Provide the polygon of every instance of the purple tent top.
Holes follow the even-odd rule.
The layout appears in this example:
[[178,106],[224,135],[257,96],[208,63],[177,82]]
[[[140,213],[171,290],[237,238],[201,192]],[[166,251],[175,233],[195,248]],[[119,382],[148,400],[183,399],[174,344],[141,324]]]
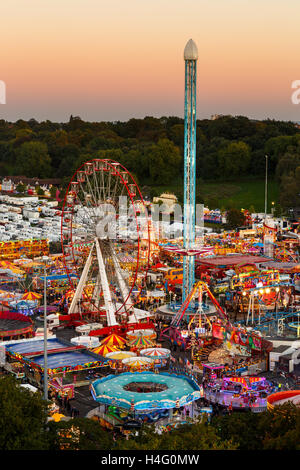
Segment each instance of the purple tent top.
[[[58,307],[59,306],[56,306],[50,305],[46,307],[48,313],[49,312],[53,312],[57,311]],[[35,311],[38,313],[43,313],[44,311],[44,306],[39,306]]]

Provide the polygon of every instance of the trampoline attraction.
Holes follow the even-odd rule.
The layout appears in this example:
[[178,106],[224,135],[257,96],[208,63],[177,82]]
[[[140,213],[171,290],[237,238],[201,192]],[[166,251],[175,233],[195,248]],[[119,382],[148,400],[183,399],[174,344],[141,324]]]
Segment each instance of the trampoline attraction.
[[177,375],[166,373],[141,372],[135,373],[126,372],[118,375],[110,375],[95,381],[91,385],[91,392],[94,399],[98,402],[107,405],[113,405],[119,408],[125,409],[137,412],[143,412],[151,410],[162,410],[177,408],[188,405],[200,398],[200,389],[198,385],[192,378],[182,375]]

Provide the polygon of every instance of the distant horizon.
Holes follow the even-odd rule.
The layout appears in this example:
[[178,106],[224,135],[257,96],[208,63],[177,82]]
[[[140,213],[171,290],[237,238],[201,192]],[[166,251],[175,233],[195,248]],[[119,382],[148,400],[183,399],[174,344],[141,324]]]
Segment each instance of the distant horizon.
[[[67,124],[70,120],[71,116],[74,118],[81,118],[82,122],[95,123],[105,122],[106,123],[112,123],[120,122],[122,123],[127,122],[132,119],[141,120],[148,118],[160,119],[165,118],[169,119],[172,118],[176,118],[184,120],[184,116],[174,115],[164,115],[158,116],[150,115],[146,115],[142,117],[132,116],[127,119],[121,120],[122,119],[110,120],[93,120],[83,119],[82,116],[74,115],[71,113],[68,120],[63,121],[53,120],[48,118],[41,120],[36,119],[35,117],[31,117],[27,119],[19,118],[13,121],[5,119],[0,116],[0,121],[3,120],[8,123],[15,124],[19,121],[27,122],[31,120],[35,120],[38,124],[48,121],[57,124]],[[287,122],[291,122],[295,124],[300,124],[300,121],[296,121],[289,119],[277,119],[269,117],[263,118],[257,118],[248,116],[241,114],[237,115],[233,115],[216,113],[220,118],[225,117],[230,117],[234,118],[243,117],[248,119],[251,121],[264,121],[271,120],[269,121]],[[210,117],[205,117],[201,118],[197,117],[197,121],[209,120],[211,121],[214,120]]]

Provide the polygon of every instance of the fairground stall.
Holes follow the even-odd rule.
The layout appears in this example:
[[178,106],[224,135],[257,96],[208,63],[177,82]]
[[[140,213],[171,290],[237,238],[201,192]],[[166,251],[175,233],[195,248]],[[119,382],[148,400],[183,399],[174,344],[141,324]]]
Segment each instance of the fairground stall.
[[[48,358],[47,363],[48,375],[51,380],[57,377],[61,377],[63,385],[76,384],[90,378],[88,374],[103,371],[102,367],[107,367],[107,362],[105,358],[93,353],[82,346],[78,346],[61,339],[54,338],[47,339],[47,344]],[[6,346],[6,353],[9,361],[13,362],[17,361],[23,364],[25,374],[28,379],[33,385],[42,386],[44,370],[44,341],[39,339],[16,342],[9,342]]]

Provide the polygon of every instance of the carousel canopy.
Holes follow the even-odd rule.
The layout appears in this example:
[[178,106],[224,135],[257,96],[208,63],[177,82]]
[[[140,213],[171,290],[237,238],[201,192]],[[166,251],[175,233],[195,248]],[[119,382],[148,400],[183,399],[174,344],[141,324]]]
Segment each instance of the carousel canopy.
[[148,337],[151,341],[151,339],[155,339],[156,337],[157,336],[155,331],[151,329],[143,329],[139,330],[135,330],[127,332],[127,337],[129,341],[132,341],[137,338],[141,336]]
[[26,292],[22,297],[23,300],[38,300],[42,298],[42,295],[34,292]]
[[119,336],[115,334],[112,334],[108,336],[101,341],[101,345],[113,346],[114,347],[120,348],[124,346],[126,342],[126,340],[120,336]]
[[156,358],[160,358],[160,359],[169,357],[171,352],[170,350],[165,348],[160,348],[156,347],[154,348],[147,348],[140,351],[140,355],[143,356]]
[[118,348],[114,346],[110,346],[105,344],[104,345],[100,345],[100,346],[92,350],[95,353],[102,356],[106,356],[106,354],[113,352],[118,350]]
[[136,356],[135,355],[135,353],[130,351],[113,351],[115,352],[108,353],[105,357],[109,359],[120,360]]
[[154,343],[148,338],[144,336],[140,336],[136,338],[129,342],[129,346],[132,347],[137,348],[141,348],[141,349],[154,346]]
[[122,360],[122,363],[125,365],[130,367],[131,368],[138,368],[151,365],[152,363],[153,365],[153,359],[149,357],[133,356],[135,357],[130,357]]

